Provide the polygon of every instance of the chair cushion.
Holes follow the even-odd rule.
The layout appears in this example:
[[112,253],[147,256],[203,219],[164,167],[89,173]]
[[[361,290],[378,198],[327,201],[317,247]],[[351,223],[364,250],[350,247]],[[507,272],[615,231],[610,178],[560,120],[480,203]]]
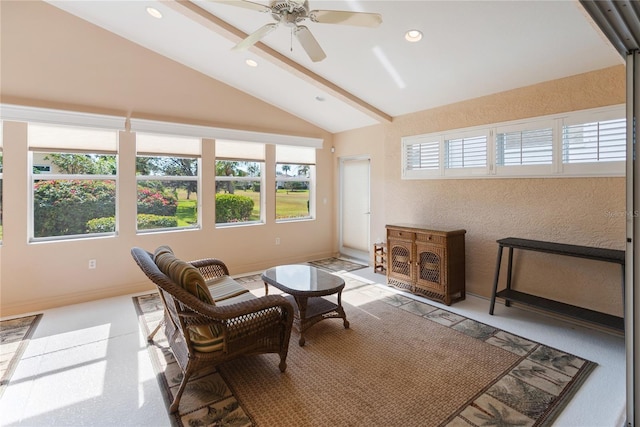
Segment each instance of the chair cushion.
[[155,251],[154,260],[160,270],[177,284],[204,302],[210,304],[214,304],[214,300],[211,295],[208,289],[204,279],[197,268],[188,263],[177,258],[167,246],[162,246]]
[[216,304],[220,302],[246,293],[250,293],[249,290],[238,284],[235,280],[228,276],[223,276],[207,280],[206,279],[206,284],[211,295]]
[[[168,246],[161,246],[154,252],[154,260],[159,269],[173,281],[180,286],[204,302],[211,305],[215,305],[214,300],[208,289],[204,279],[198,270],[190,264],[177,258]],[[224,347],[224,334],[221,326],[215,325],[208,326],[189,326],[188,330],[191,341],[195,349],[202,352],[210,352],[222,350]]]

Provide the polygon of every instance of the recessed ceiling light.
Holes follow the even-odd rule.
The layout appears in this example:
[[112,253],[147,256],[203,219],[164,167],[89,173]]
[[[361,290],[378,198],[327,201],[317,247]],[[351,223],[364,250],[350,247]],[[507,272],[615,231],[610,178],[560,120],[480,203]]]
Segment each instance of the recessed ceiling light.
[[147,7],[146,10],[149,15],[155,18],[160,19],[162,18],[162,15],[160,11],[155,8],[151,7]]
[[405,39],[410,42],[417,42],[421,40],[423,35],[419,30],[410,30],[405,33]]
[[245,63],[249,66],[252,67],[257,67],[258,65],[258,64],[255,60],[251,59],[246,59]]

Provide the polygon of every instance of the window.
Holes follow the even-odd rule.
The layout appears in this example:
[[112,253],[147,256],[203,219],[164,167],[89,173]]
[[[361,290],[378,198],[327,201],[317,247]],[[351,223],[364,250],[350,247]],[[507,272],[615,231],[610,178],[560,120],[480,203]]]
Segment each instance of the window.
[[490,177],[559,176],[624,176],[624,162],[626,155],[626,123],[624,106],[616,106],[514,122],[497,124],[442,133],[407,137],[402,139],[403,166],[402,175],[404,179],[417,179],[480,176]]
[[233,225],[255,223],[263,223],[264,219],[262,214],[264,201],[263,192],[263,183],[265,151],[265,145],[260,143],[216,140],[216,146],[215,150],[216,156],[216,225]]
[[315,208],[313,196],[315,171],[315,149],[311,148],[282,145],[276,145],[276,221],[303,219],[311,219]]
[[31,165],[49,166],[46,168],[31,168],[32,191],[31,196],[32,201],[31,234],[32,240],[47,240],[105,234],[114,234],[116,230],[117,131],[98,129],[32,123],[28,124],[28,138]]
[[136,162],[137,188],[137,230],[157,230],[184,228],[195,228],[199,226],[199,168],[202,141],[198,138],[137,133],[136,138],[137,157]]

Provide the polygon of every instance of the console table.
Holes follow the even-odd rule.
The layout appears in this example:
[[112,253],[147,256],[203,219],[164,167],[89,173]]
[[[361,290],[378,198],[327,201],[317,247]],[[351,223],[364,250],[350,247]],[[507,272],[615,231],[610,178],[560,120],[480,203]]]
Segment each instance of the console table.
[[[506,238],[497,241],[499,246],[489,314],[493,315],[496,296],[505,300],[505,306],[509,306],[512,301],[540,308],[556,313],[605,326],[620,331],[624,330],[624,318],[564,303],[522,292],[512,289],[513,249],[542,252],[559,255],[589,259],[605,262],[616,263],[621,266],[623,295],[625,284],[625,251],[540,241],[516,238]],[[509,248],[508,254],[507,281],[505,289],[497,291],[503,251],[504,247]]]

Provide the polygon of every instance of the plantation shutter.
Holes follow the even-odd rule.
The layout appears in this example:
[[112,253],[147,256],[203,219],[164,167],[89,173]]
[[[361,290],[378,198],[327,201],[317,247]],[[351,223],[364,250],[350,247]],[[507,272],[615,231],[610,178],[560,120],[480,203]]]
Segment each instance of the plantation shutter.
[[461,168],[486,167],[487,163],[487,135],[479,135],[477,136],[465,137],[453,139],[445,139],[445,168]]
[[626,118],[608,120],[587,122],[575,124],[564,124],[562,134],[562,143],[563,163],[607,162],[612,161],[624,161],[626,157]]
[[500,166],[531,165],[548,164],[552,164],[553,144],[553,130],[550,126],[549,128],[528,130],[519,130],[508,132],[498,132],[496,139],[496,163]]
[[440,141],[423,141],[425,142],[406,143],[404,148],[405,168],[406,171],[429,170],[439,170]]

